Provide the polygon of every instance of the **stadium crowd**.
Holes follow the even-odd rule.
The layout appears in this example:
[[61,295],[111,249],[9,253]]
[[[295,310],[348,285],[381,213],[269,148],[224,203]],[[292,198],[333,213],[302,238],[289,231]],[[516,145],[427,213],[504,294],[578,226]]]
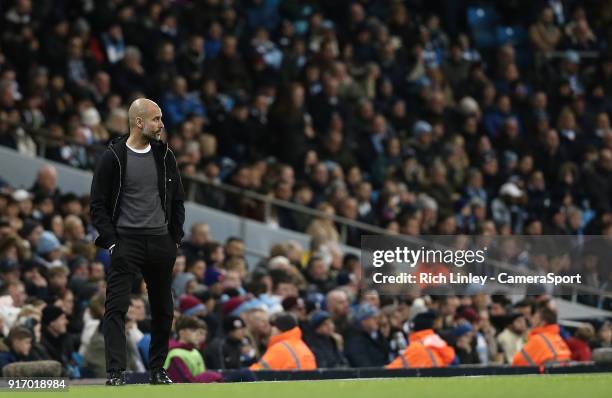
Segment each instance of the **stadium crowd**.
[[[245,243],[235,237],[218,243],[206,224],[195,224],[174,265],[175,335],[166,365],[175,381],[218,381],[221,375],[207,369],[303,367],[346,367],[413,366],[414,358],[404,358],[410,347],[443,348],[433,364],[512,363],[521,351],[531,328],[562,337],[576,360],[589,360],[591,347],[611,346],[612,330],[608,322],[580,327],[573,336],[557,326],[553,300],[538,296],[514,303],[504,296],[422,296],[390,299],[360,288],[360,259],[340,251],[338,226],[324,217],[312,219],[278,207],[265,219],[260,204],[210,188],[219,181],[407,235],[472,233],[503,234],[612,234],[612,132],[611,123],[612,57],[608,51],[612,11],[607,2],[517,1],[480,11],[504,25],[525,30],[525,37],[483,46],[465,6],[477,2],[369,1],[133,1],[83,2],[14,0],[0,3],[2,22],[0,45],[0,145],[88,170],[95,165],[96,147],[127,133],[127,104],[141,95],[156,99],[163,111],[167,139],[178,158],[184,177],[199,175],[212,184],[195,192],[198,202],[312,235],[312,246],[304,249],[294,242],[278,242],[259,264],[246,264]],[[33,188],[16,190],[0,180],[0,332],[5,338],[0,348],[0,366],[27,360],[56,359],[70,377],[105,377],[101,320],[109,253],[92,245],[96,233],[90,224],[89,199],[58,190],[55,168],[42,167]],[[149,332],[146,288],[140,280],[134,287],[127,319],[131,370],[145,370]],[[360,229],[348,227],[345,243],[359,247]],[[605,274],[593,286],[609,283]],[[48,137],[41,148],[40,134]]]
[[[426,367],[465,364],[503,364],[526,365],[569,360],[590,361],[592,348],[612,346],[612,325],[607,321],[588,322],[571,332],[558,326],[554,300],[544,295],[528,297],[514,303],[507,296],[482,294],[467,296],[429,294],[425,289],[416,295],[384,296],[361,286],[361,263],[355,254],[343,254],[333,242],[313,239],[310,248],[302,248],[295,240],[273,244],[268,257],[247,265],[244,241],[235,237],[219,243],[206,223],[194,223],[180,250],[173,268],[173,292],[176,307],[170,353],[165,365],[173,380],[187,382],[213,382],[223,380],[217,369],[301,369],[345,367]],[[58,191],[55,167],[43,165],[33,186],[28,190],[3,186],[0,196],[0,336],[0,368],[22,362],[52,360],[61,363],[64,375],[71,377],[105,377],[104,340],[101,330],[109,257],[108,250],[96,248],[92,238],[97,234],[90,222],[88,198]],[[146,286],[141,277],[134,282],[126,322],[129,371],[146,371],[150,337],[150,316]],[[558,345],[551,351],[531,338],[543,334]],[[24,372],[42,371],[34,365]]]
[[[301,215],[280,207],[266,215],[259,203],[234,197],[214,189],[214,183],[223,182],[280,199],[409,235],[496,231],[501,234],[599,234],[612,220],[612,131],[610,127],[612,60],[608,47],[612,11],[608,2],[535,1],[477,8],[478,2],[368,1],[339,1],[335,2],[259,0],[247,1],[158,1],[68,2],[17,0],[2,3],[3,25],[0,52],[0,144],[83,168],[93,168],[97,145],[127,132],[126,107],[138,95],[155,99],[163,109],[168,141],[177,154],[184,176],[199,176],[212,183],[194,194],[199,202],[276,225],[335,240],[341,238],[332,222]],[[482,38],[482,27],[487,21],[508,34],[491,43]],[[359,247],[360,229],[352,227],[345,232],[345,243]],[[29,133],[43,130],[50,141],[41,149]]]

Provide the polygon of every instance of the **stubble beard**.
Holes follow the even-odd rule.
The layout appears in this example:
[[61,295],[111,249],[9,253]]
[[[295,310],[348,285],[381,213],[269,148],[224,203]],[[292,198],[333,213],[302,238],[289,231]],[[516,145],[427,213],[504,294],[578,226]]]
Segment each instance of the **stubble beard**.
[[150,142],[159,140],[161,137],[161,129],[157,131],[143,131],[142,137],[143,136],[150,144]]

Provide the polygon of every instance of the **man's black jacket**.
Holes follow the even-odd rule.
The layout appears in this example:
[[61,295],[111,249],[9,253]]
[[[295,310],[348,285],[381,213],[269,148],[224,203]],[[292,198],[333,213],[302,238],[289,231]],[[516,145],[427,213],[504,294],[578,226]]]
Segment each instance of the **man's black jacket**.
[[[95,242],[98,247],[108,248],[118,241],[115,227],[119,213],[120,199],[122,187],[125,183],[127,160],[127,149],[126,145],[128,134],[113,140],[98,162],[92,182],[90,211],[92,222],[99,234]],[[184,192],[175,156],[166,143],[159,141],[151,141],[151,147],[157,168],[159,194],[168,224],[168,231],[178,245],[184,236],[183,225],[185,217],[184,202]]]

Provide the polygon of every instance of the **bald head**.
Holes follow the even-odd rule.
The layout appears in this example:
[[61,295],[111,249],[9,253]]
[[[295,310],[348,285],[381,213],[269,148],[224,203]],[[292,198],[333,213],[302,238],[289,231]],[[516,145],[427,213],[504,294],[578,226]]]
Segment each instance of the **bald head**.
[[135,127],[137,125],[136,120],[138,118],[144,119],[147,113],[151,112],[152,108],[159,108],[155,102],[145,98],[139,98],[134,100],[130,106],[128,112],[129,123],[130,129]]
[[159,139],[159,135],[164,126],[161,117],[162,115],[161,110],[155,102],[145,98],[138,98],[132,102],[129,108],[128,114],[130,133],[141,134],[150,139]]
[[47,193],[51,193],[56,190],[57,184],[57,171],[55,167],[51,165],[44,165],[38,170],[37,180],[39,187],[43,189]]
[[333,318],[342,317],[347,316],[349,309],[349,300],[347,295],[345,291],[341,289],[336,289],[329,292],[326,297],[326,305],[327,311],[331,313]]

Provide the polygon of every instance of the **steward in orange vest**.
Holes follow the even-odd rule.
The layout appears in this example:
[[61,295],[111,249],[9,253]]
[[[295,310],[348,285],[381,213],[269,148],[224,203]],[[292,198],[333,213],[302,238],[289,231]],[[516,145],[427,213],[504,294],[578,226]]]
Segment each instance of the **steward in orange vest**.
[[312,370],[317,368],[315,357],[314,355],[302,339],[302,333],[294,316],[288,313],[280,313],[272,322],[272,335],[269,341],[267,350],[261,359],[250,367],[251,370]]
[[433,331],[433,325],[437,315],[434,312],[430,311],[416,316],[413,321],[413,330],[409,337],[410,342],[405,351],[386,367],[387,369],[417,368],[446,367],[454,361],[455,357],[455,350],[450,346],[437,334]]
[[511,366],[530,366],[551,365],[570,361],[571,357],[571,352],[567,345],[559,333],[559,327],[557,323],[557,314],[551,309],[544,307],[536,311],[534,324],[537,326],[529,333],[528,339],[522,350],[515,355]]

